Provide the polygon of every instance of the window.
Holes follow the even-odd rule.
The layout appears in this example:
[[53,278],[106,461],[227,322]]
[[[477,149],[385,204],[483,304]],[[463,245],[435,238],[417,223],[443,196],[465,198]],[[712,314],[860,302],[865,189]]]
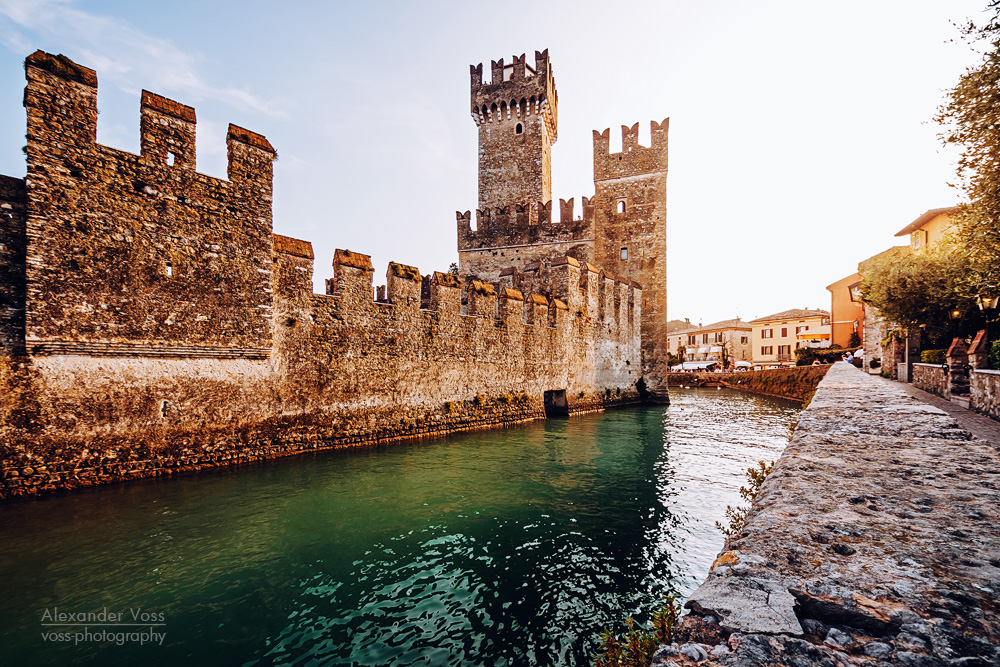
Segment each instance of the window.
[[707,333],[702,335],[702,342],[703,344],[707,344],[709,341],[709,337]]
[[718,332],[714,334],[714,342],[719,343],[723,342],[723,334],[720,332]]
[[688,345],[692,345],[696,344],[696,336],[694,335],[688,335]]
[[796,335],[797,334],[808,331],[809,328],[807,324],[803,326],[797,326],[795,330]]
[[788,328],[786,327],[782,327],[781,330],[781,337],[783,338],[788,336]]
[[741,336],[740,341],[740,343],[744,345],[748,343],[747,338],[746,336]]
[[791,355],[791,349],[790,345],[778,345],[778,355]]
[[171,152],[167,152],[167,166],[174,166],[175,162],[175,153]]
[[773,329],[763,329],[761,335],[763,339],[773,338]]
[[761,349],[761,355],[772,355],[773,353],[773,346],[762,346]]
[[521,134],[523,133],[523,127],[522,123],[517,123],[515,130],[516,134],[520,135]]
[[166,264],[165,270],[166,274],[168,277],[172,277],[173,273],[172,263],[168,261]]
[[623,262],[624,261],[628,259],[628,254],[627,247],[622,247],[620,250],[620,258]]
[[624,199],[618,201],[617,206],[617,212],[620,213],[625,213],[626,208],[625,201]]

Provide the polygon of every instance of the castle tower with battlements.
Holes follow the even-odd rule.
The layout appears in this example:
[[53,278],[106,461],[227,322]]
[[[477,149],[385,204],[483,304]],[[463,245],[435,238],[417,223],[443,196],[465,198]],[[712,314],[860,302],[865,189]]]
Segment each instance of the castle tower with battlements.
[[502,59],[491,63],[491,81],[483,84],[483,65],[471,66],[471,93],[472,115],[479,129],[479,190],[478,205],[480,209],[505,205],[512,202],[549,201],[551,197],[551,146],[557,140],[557,98],[552,70],[546,51],[535,53],[535,67],[527,64],[525,55],[513,56],[510,65]]
[[548,50],[536,53],[534,70],[525,63],[525,56],[514,57],[511,65],[492,61],[492,83],[483,84],[483,64],[471,66],[472,115],[479,128],[479,195],[474,220],[471,212],[457,213],[459,265],[463,278],[508,284],[517,289],[556,294],[547,268],[566,256],[603,269],[606,276],[643,286],[642,323],[643,383],[653,397],[666,400],[667,347],[666,326],[666,231],[667,121],[651,123],[650,147],[638,144],[638,124],[622,127],[622,151],[609,153],[610,130],[594,131],[594,196],[580,198],[580,213],[575,212],[575,198],[559,199],[558,212],[551,196],[551,146],[557,137],[557,96]]

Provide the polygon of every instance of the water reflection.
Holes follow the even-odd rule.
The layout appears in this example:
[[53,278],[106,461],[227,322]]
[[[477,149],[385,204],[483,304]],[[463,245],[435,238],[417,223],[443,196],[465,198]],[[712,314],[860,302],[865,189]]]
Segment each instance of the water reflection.
[[[722,390],[681,390],[670,408],[640,408],[384,449],[311,456],[157,482],[139,483],[0,507],[0,578],[12,584],[0,602],[0,654],[13,664],[126,663],[402,665],[587,665],[600,630],[648,609],[665,590],[687,593],[702,579],[722,540],[712,525],[737,498],[743,469],[758,458],[774,459],[784,444],[797,411],[791,404]],[[46,606],[71,611],[146,609],[165,612],[167,639],[162,646],[68,645],[40,641],[39,619]]]

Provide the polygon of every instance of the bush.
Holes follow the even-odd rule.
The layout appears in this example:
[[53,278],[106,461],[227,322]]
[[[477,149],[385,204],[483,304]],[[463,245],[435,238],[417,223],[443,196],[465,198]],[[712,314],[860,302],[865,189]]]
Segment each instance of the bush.
[[632,618],[626,619],[627,631],[620,637],[608,630],[601,635],[602,643],[599,654],[595,660],[594,667],[647,667],[660,644],[672,644],[675,639],[675,631],[679,614],[674,596],[668,595],[664,606],[653,613],[651,621],[652,633],[637,626]]
[[796,362],[796,366],[807,366],[812,365],[813,361],[818,359],[822,363],[831,363],[842,360],[843,355],[852,350],[841,348],[814,348],[802,347],[795,350]]
[[942,364],[946,363],[946,356],[947,350],[943,349],[933,349],[931,350],[925,350],[920,353],[920,358],[922,363],[935,364]]
[[741,486],[740,494],[743,499],[749,502],[749,506],[735,508],[727,505],[726,516],[729,522],[728,527],[717,521],[716,526],[727,538],[731,538],[743,529],[753,504],[760,494],[762,484],[773,469],[774,462],[767,464],[761,459],[756,467],[749,467],[745,473],[750,487]]
[[996,370],[1000,370],[1000,340],[996,340],[991,343],[988,354],[988,364],[990,369]]

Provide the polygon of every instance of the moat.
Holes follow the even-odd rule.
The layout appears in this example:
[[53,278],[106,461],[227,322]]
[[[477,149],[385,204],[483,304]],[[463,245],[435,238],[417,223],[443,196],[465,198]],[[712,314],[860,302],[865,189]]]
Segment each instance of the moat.
[[[0,508],[0,576],[6,585],[0,604],[0,654],[12,664],[114,664],[589,665],[601,630],[652,608],[664,592],[687,595],[703,580],[723,541],[713,522],[722,519],[727,504],[736,504],[745,468],[759,459],[775,460],[787,442],[800,407],[794,403],[725,389],[671,390],[673,405],[627,409],[385,448],[317,454],[179,477],[115,485],[69,495],[8,503]],[[129,623],[132,609],[163,616],[163,644],[44,642],[42,615],[56,608],[61,612],[124,612]]]

